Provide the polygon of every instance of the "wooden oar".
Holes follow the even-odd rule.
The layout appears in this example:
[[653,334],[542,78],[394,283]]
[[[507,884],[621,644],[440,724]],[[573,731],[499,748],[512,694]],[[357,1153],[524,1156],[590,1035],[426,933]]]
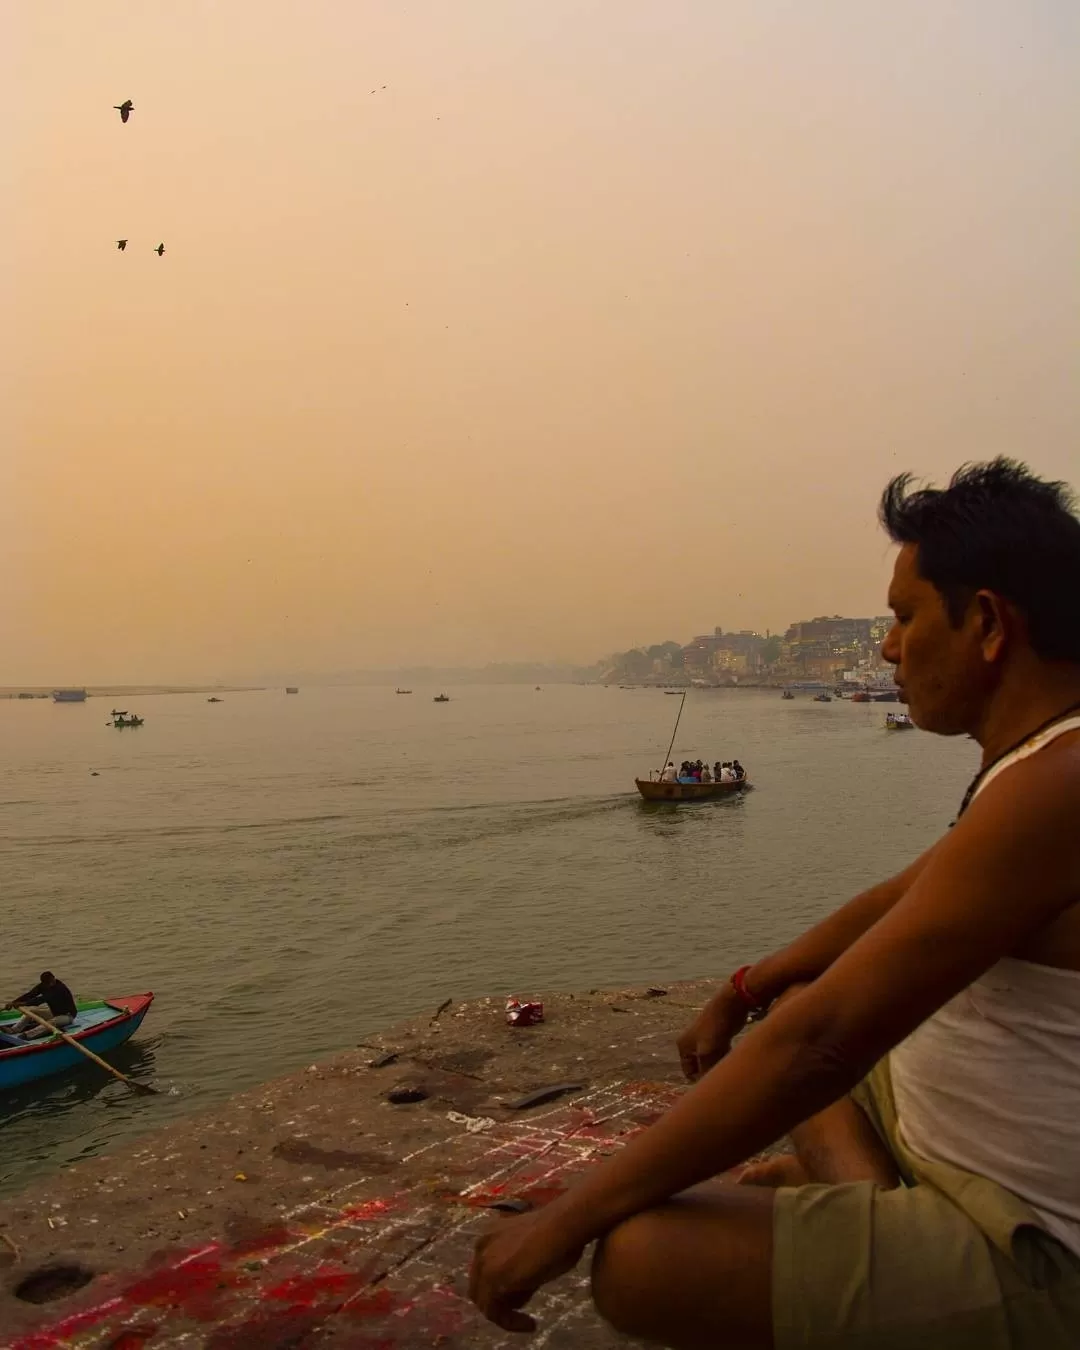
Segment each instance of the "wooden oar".
[[157,1095],[158,1090],[148,1085],[137,1082],[106,1062],[94,1052],[61,1029],[56,1027],[31,1009],[17,1005],[16,1009],[19,1013],[44,1027],[131,1088],[137,1092],[149,1095]]

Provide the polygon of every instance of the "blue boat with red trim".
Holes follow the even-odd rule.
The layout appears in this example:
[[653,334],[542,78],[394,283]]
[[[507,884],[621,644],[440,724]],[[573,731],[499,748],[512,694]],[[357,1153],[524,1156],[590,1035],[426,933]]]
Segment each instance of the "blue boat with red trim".
[[[19,1013],[0,1013],[0,1092],[86,1064],[86,1057],[58,1036],[53,1035],[14,1044],[8,1040],[7,1032],[19,1019]],[[77,1015],[71,1025],[65,1029],[68,1035],[99,1055],[122,1045],[138,1030],[154,998],[150,992],[105,1000],[76,1000]]]

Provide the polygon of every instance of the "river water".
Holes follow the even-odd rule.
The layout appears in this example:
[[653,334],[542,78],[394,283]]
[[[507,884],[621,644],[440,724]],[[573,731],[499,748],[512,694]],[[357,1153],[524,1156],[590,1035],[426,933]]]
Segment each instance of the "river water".
[[117,1064],[165,1090],[160,1098],[139,1097],[90,1068],[0,1098],[0,1187],[10,1191],[33,1176],[363,1039],[366,1034],[446,999],[662,982],[726,971],[784,942],[851,894],[903,866],[945,828],[978,761],[972,742],[883,732],[884,706],[785,700],[768,691],[694,691],[688,696],[673,757],[741,758],[755,787],[740,799],[676,808],[641,804],[631,781],[661,759],[679,702],[656,691],[597,686],[451,687],[451,703],[435,705],[431,688],[398,697],[388,688],[334,687],[229,694],[215,706],[202,695],[150,696],[133,705],[146,725],[121,732],[106,726],[106,703],[0,702],[0,851],[5,887],[0,994],[14,998],[50,967],[81,996],[112,996],[152,989],[158,997],[138,1038],[117,1054]]

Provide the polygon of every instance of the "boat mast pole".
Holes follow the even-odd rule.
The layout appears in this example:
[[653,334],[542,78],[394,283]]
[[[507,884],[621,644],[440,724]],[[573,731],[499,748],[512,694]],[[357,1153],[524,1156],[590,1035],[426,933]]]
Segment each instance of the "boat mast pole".
[[667,752],[664,757],[660,772],[661,775],[663,770],[668,764],[685,702],[686,694],[684,689],[671,738]]

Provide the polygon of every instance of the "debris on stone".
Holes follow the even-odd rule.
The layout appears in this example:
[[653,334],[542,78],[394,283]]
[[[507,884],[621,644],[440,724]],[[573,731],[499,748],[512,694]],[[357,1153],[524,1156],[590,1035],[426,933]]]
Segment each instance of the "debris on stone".
[[525,1027],[544,1022],[544,1004],[540,1001],[527,1001],[523,1002],[512,996],[507,998],[505,1006],[506,1020],[511,1027]]
[[390,1051],[381,1055],[369,1062],[369,1067],[375,1069],[386,1067],[396,1062],[399,1058],[399,1052],[395,1051]]
[[247,1181],[247,1177],[245,1173],[239,1170],[234,1176],[234,1180],[239,1182],[243,1182]]
[[659,987],[648,987],[643,996],[648,999],[663,997],[668,993],[667,989]]
[[449,1009],[452,1004],[452,998],[447,998],[435,1011],[431,1019],[432,1023],[437,1022],[443,1013]]
[[509,1109],[518,1111],[524,1110],[556,1100],[560,1097],[571,1093],[583,1091],[586,1085],[580,1082],[565,1082],[538,1089],[515,1101],[508,1104]]
[[418,1085],[402,1085],[387,1092],[387,1100],[393,1104],[404,1104],[413,1103],[425,1100],[430,1095],[426,1089]]
[[493,1127],[497,1122],[491,1117],[474,1117],[452,1110],[447,1113],[447,1119],[456,1124],[463,1125],[468,1133],[478,1133]]

